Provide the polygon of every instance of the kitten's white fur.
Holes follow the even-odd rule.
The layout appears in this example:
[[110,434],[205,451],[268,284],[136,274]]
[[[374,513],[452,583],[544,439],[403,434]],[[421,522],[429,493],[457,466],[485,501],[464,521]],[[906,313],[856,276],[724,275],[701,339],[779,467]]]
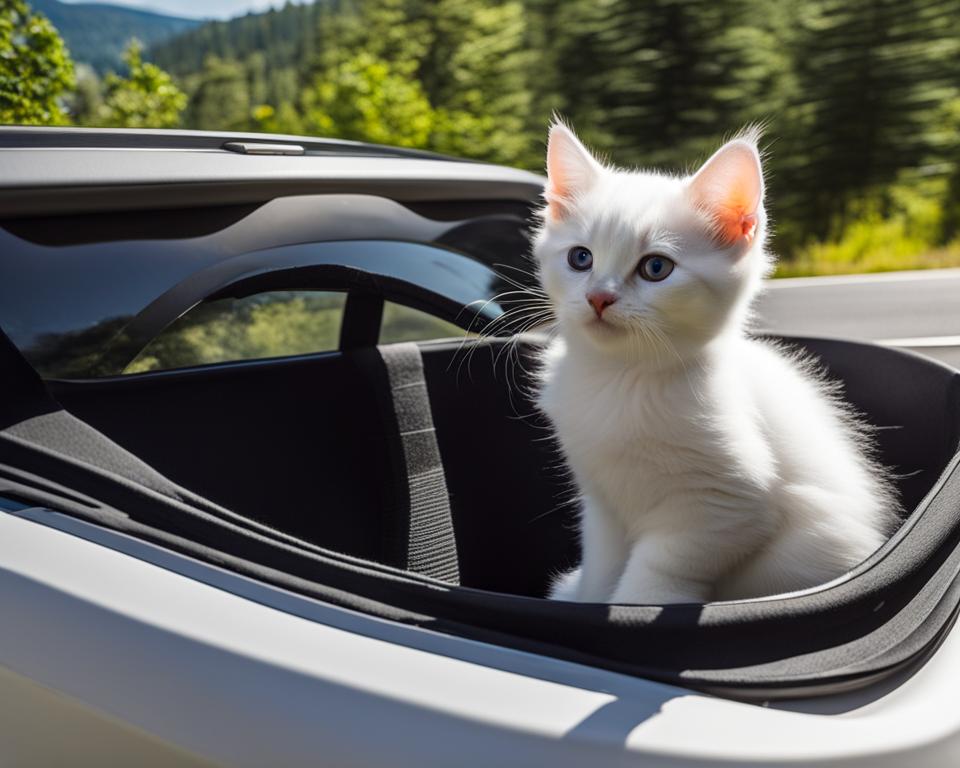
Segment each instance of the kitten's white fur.
[[[870,457],[867,435],[809,364],[772,344],[746,337],[750,305],[768,269],[762,171],[753,135],[728,142],[693,176],[684,178],[612,169],[597,162],[564,125],[551,127],[545,211],[534,246],[541,279],[556,316],[558,335],[545,354],[538,403],[552,422],[581,495],[582,566],[556,579],[552,598],[578,601],[655,604],[755,597],[819,585],[844,573],[878,548],[893,524],[896,502]],[[673,273],[659,283],[638,277],[637,264],[644,254],[664,254],[676,263]],[[593,253],[593,269],[578,273],[567,264],[568,250],[583,245]],[[585,294],[602,288],[619,298],[598,319]]]

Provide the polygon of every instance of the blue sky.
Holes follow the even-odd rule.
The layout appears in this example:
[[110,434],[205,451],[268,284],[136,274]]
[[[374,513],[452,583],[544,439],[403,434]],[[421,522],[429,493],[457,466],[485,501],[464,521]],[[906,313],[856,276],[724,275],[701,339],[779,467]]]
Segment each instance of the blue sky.
[[[95,0],[99,2],[106,2],[110,4],[127,6],[164,13],[170,15],[197,18],[212,18],[225,19],[244,14],[250,11],[261,11],[284,5],[284,0]],[[92,0],[62,0],[69,3],[88,2]]]

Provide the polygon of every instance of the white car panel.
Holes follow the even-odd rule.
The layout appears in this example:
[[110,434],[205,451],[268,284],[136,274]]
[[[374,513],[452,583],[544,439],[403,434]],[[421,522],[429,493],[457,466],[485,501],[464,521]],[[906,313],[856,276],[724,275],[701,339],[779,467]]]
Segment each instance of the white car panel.
[[[0,718],[0,743],[7,743],[16,727],[21,751],[33,737],[18,726],[40,689],[23,694],[32,685],[47,689],[62,702],[60,717],[100,723],[100,737],[84,739],[84,728],[57,729],[68,740],[75,733],[72,764],[92,763],[105,738],[126,745],[139,734],[157,750],[168,750],[172,766],[198,760],[233,766],[340,765],[373,766],[699,766],[742,765],[841,766],[952,766],[960,763],[960,707],[955,706],[955,682],[960,676],[960,637],[952,631],[938,651],[918,670],[850,694],[766,707],[730,701],[588,667],[371,618],[251,580],[146,543],[45,509],[0,513],[0,615],[19,619],[4,622],[0,639],[0,711],[20,715]],[[48,733],[35,729],[38,751]]]

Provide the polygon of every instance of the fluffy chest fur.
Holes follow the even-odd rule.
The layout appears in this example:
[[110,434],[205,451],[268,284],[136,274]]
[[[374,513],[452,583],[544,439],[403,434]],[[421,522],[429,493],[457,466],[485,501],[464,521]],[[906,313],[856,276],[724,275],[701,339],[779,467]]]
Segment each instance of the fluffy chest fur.
[[547,356],[539,405],[551,419],[578,486],[608,513],[617,517],[632,540],[647,530],[691,525],[691,513],[683,514],[676,500],[698,497],[740,505],[740,515],[761,505],[774,481],[777,460],[764,437],[760,417],[743,397],[730,396],[723,390],[723,372],[712,365],[708,370],[679,367],[669,371],[644,371],[636,368],[596,365],[570,354],[559,341]]

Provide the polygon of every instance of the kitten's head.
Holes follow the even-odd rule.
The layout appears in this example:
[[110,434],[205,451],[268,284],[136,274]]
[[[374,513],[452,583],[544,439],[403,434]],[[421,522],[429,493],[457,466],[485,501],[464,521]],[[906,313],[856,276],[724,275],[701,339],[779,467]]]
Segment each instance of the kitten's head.
[[764,250],[766,217],[763,206],[764,183],[755,134],[746,134],[725,144],[691,177],[676,177],[655,173],[623,171],[599,164],[568,127],[556,122],[550,132],[547,161],[546,205],[534,247],[541,279],[567,344],[634,361],[659,366],[696,353],[716,337],[743,327],[750,302],[769,266]]

